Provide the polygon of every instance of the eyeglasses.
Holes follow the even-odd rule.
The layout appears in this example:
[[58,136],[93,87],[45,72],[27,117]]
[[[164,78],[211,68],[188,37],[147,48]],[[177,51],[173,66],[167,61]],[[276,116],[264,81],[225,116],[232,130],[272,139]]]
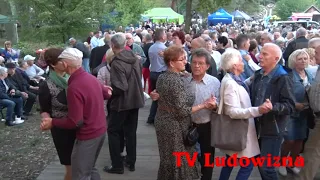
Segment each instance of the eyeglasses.
[[206,63],[200,62],[191,61],[193,62],[191,64],[195,66],[200,65],[198,66],[202,66],[206,65]]
[[183,57],[177,60],[174,61],[186,61],[188,59],[185,57]]

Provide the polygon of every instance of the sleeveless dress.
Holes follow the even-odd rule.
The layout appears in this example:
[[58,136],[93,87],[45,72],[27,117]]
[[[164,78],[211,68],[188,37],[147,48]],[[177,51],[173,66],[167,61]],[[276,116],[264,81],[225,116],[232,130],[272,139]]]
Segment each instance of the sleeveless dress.
[[[49,78],[45,81],[41,82],[39,86],[39,100],[41,112],[45,112],[49,113],[51,118],[59,118],[66,117],[68,113],[66,93],[64,89],[58,86]],[[54,126],[51,130],[53,141],[57,151],[60,161],[61,165],[71,165],[71,157],[72,151],[76,136],[76,130],[62,129],[55,127]]]

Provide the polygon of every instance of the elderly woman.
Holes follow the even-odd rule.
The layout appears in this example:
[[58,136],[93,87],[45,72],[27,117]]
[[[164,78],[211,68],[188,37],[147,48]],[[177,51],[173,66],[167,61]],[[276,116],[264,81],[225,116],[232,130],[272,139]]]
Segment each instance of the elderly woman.
[[195,89],[190,84],[186,77],[182,76],[181,72],[185,70],[185,66],[187,62],[186,56],[184,51],[180,46],[172,45],[164,51],[164,60],[169,70],[159,76],[157,83],[157,87],[156,91],[159,93],[158,108],[156,116],[155,125],[160,157],[160,163],[157,180],[187,180],[198,179],[200,178],[198,166],[198,163],[193,167],[188,166],[187,159],[182,156],[182,167],[176,167],[176,158],[172,154],[175,152],[186,152],[192,155],[195,151],[195,146],[188,146],[184,144],[184,136],[188,131],[188,130],[191,125],[191,114],[203,109],[209,109],[214,100],[211,98],[204,103],[194,106],[193,106],[195,99]]
[[312,77],[315,78],[317,70],[318,70],[318,65],[316,64],[315,57],[315,49],[313,48],[305,48],[302,50],[305,50],[309,56],[309,60],[308,65],[306,69],[310,74],[311,72]]
[[[289,74],[293,80],[293,90],[296,100],[296,112],[290,116],[287,126],[287,131],[284,137],[285,140],[282,145],[281,154],[282,157],[287,157],[290,153],[293,163],[296,158],[302,150],[304,140],[307,136],[307,123],[306,114],[304,110],[308,109],[308,103],[306,91],[306,87],[312,83],[313,79],[311,74],[305,69],[308,65],[309,57],[308,53],[305,51],[300,49],[295,51],[289,56],[289,60],[288,65],[293,70]],[[286,177],[287,173],[286,167],[282,166],[279,169],[279,173]],[[288,167],[296,174],[300,173],[300,169],[296,167]]]
[[[19,91],[18,91],[11,85],[7,79],[6,79],[8,75],[7,70],[7,68],[1,67],[0,68],[0,80],[1,78],[0,87],[0,105],[7,108],[6,115],[6,119],[5,125],[9,126],[13,126],[17,124],[20,124],[24,122],[24,120],[22,120],[23,106],[23,100]],[[13,117],[15,113],[15,120],[13,120]]]
[[[272,108],[271,102],[267,101],[259,107],[252,107],[250,98],[249,93],[249,89],[247,85],[241,80],[240,75],[244,70],[244,66],[240,52],[234,49],[227,49],[223,54],[221,60],[221,66],[226,73],[227,73],[222,80],[221,84],[220,93],[220,100],[223,101],[223,110],[225,115],[229,115],[231,118],[238,119],[248,119],[249,123],[247,134],[247,139],[246,148],[240,152],[236,152],[228,150],[221,150],[226,153],[226,166],[222,168],[219,180],[228,180],[232,171],[233,167],[229,167],[227,161],[232,155],[237,154],[237,158],[245,157],[249,158],[254,157],[260,154],[260,151],[256,132],[254,118],[258,117],[267,112]],[[244,166],[240,168],[236,178],[238,180],[247,180],[249,177],[253,169],[253,165],[251,161],[248,166]]]
[[12,44],[11,41],[5,41],[4,46],[5,47],[3,53],[4,57],[7,63],[8,62],[17,62],[19,57],[19,52],[15,50],[12,48]]
[[[62,118],[67,116],[68,112],[67,103],[66,90],[68,86],[68,80],[69,76],[63,72],[64,66],[60,59],[57,58],[63,51],[63,49],[54,48],[50,48],[45,51],[44,58],[46,62],[50,69],[48,77],[46,81],[42,81],[39,85],[39,101],[41,112],[41,116],[43,117]],[[72,180],[71,169],[71,155],[76,136],[76,130],[70,130],[53,127],[51,130],[52,138],[58,154],[61,164],[65,166],[66,171],[65,175],[64,180]]]

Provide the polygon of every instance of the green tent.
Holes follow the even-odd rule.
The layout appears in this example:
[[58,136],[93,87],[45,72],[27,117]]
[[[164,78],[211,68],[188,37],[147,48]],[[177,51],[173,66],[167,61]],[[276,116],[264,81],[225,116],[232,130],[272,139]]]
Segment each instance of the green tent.
[[181,24],[184,22],[184,16],[177,13],[173,10],[170,8],[154,8],[152,9],[147,11],[141,16],[144,18],[152,19],[154,23],[155,22],[164,22],[162,21],[174,22],[178,21],[180,25]]
[[10,18],[6,16],[0,14],[0,24],[6,24],[11,22]]

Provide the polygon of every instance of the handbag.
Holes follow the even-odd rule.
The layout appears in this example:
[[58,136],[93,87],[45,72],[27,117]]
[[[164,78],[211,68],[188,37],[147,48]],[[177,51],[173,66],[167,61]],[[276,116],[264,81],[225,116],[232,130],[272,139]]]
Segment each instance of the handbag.
[[223,114],[223,108],[224,100],[223,102],[224,96],[223,97],[224,91],[224,87],[221,87],[220,97],[220,101],[218,109],[218,113],[214,112],[211,115],[211,146],[218,148],[223,150],[240,151],[244,150],[246,148],[247,140],[247,135],[249,123],[247,119],[234,119],[230,118],[230,116]]
[[187,146],[194,146],[198,141],[199,135],[197,129],[197,128],[192,122],[192,124],[189,128],[188,132],[187,133],[184,137],[184,144]]

